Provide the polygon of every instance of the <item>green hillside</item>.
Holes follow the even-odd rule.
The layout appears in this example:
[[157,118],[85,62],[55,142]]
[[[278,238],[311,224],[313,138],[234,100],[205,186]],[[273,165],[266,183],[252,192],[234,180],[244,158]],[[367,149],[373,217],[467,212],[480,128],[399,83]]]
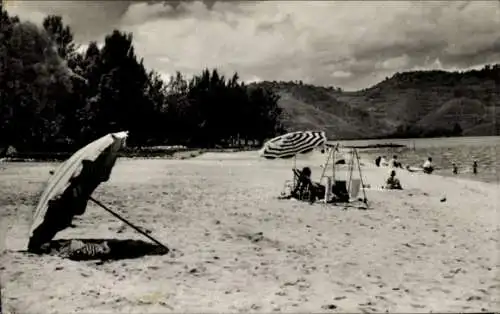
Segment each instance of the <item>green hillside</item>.
[[284,111],[285,126],[290,130],[311,129],[324,129],[330,137],[343,139],[403,136],[489,135],[500,135],[500,80],[500,64],[465,72],[425,71],[398,73],[369,88],[354,92],[344,92],[335,88],[309,85],[298,82],[262,82],[256,84],[271,89],[281,96],[279,105]]

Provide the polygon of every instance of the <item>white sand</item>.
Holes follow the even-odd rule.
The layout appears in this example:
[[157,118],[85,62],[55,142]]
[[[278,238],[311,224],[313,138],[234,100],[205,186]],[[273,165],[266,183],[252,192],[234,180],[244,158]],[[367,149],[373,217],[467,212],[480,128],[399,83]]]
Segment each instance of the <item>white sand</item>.
[[[500,311],[499,234],[498,206],[500,198],[497,185],[398,171],[405,191],[383,191],[378,189],[389,171],[368,165],[363,166],[365,179],[373,188],[367,191],[371,210],[362,210],[326,205],[276,200],[285,179],[291,179],[290,161],[270,161],[258,159],[254,153],[217,154],[213,153],[188,160],[118,160],[110,181],[99,187],[93,195],[134,222],[151,230],[153,235],[176,251],[166,256],[148,256],[99,264],[94,261],[76,262],[51,256],[35,256],[18,251],[25,249],[32,210],[53,166],[45,164],[3,164],[7,168],[0,171],[0,200],[4,250],[1,258],[3,308],[19,313],[118,313],[213,312],[429,312]],[[101,238],[144,239],[131,229],[117,234],[123,223],[90,203],[86,214],[75,221],[78,227],[61,232],[56,238]],[[297,160],[297,166],[313,165],[313,176],[318,177],[322,155]]]

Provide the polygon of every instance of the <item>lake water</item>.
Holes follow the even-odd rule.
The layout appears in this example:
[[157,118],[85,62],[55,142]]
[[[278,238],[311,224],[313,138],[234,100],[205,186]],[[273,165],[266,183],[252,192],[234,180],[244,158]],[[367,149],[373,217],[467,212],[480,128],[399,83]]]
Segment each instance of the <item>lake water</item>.
[[[489,137],[465,137],[443,138],[413,139],[358,140],[348,141],[340,141],[340,145],[348,145],[359,146],[390,143],[406,145],[406,148],[392,148],[360,149],[359,152],[373,160],[379,155],[385,155],[389,158],[395,154],[403,165],[407,165],[420,167],[428,157],[432,157],[435,165],[439,169],[434,172],[439,175],[452,176],[452,162],[456,163],[459,169],[458,177],[487,182],[499,183],[500,179],[500,136],[491,136]],[[474,160],[478,160],[478,175],[472,174],[472,164]]]

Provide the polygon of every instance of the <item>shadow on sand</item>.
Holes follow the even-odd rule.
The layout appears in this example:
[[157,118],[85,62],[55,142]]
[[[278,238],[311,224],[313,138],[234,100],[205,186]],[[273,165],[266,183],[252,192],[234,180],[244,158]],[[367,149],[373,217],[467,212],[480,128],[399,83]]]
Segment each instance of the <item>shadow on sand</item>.
[[[51,241],[49,245],[46,249],[46,254],[55,255],[77,261],[92,260],[113,260],[130,259],[154,255],[165,255],[170,251],[156,244],[151,243],[139,240],[100,239],[61,239]],[[74,243],[79,243],[85,245],[75,250],[71,248]]]

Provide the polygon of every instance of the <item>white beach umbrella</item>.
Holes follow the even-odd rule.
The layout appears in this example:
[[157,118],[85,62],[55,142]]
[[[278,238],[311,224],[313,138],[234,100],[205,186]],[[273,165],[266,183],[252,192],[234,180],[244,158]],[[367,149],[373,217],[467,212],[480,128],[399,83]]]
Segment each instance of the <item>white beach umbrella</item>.
[[128,134],[127,132],[118,132],[104,136],[80,149],[59,167],[51,177],[35,208],[32,225],[30,229],[30,244],[33,245],[50,241],[57,232],[69,226],[74,216],[83,214],[87,205],[88,198],[101,182],[107,181],[116,160],[118,150],[123,147]]
[[143,235],[163,248],[168,252],[168,248],[142,230],[108,208],[100,202],[90,196],[100,183],[108,180],[117,158],[118,151],[124,147],[128,132],[123,131],[106,135],[79,150],[60,166],[50,179],[45,190],[42,195],[35,210],[29,239],[28,250],[32,252],[39,252],[43,244],[48,242],[60,231],[70,226],[72,220],[75,215],[82,215],[85,211],[89,199]]

